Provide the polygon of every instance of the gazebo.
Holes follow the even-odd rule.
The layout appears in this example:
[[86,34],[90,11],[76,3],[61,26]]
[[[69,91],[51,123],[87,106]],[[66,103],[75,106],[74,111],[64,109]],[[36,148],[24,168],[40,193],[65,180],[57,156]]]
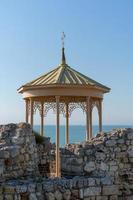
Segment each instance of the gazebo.
[[59,140],[60,136],[60,112],[66,117],[66,144],[70,143],[69,142],[69,119],[73,110],[77,108],[81,108],[86,114],[86,140],[89,140],[92,136],[92,111],[94,106],[96,106],[98,111],[99,121],[99,131],[102,132],[102,105],[103,97],[104,93],[108,93],[111,89],[99,83],[84,75],[67,65],[65,57],[64,46],[62,48],[62,56],[61,63],[58,67],[51,71],[28,83],[22,86],[17,91],[22,94],[25,101],[25,114],[26,122],[31,124],[31,127],[33,127],[33,116],[36,110],[38,109],[40,113],[41,124],[40,133],[42,136],[44,133],[44,118],[49,110],[53,109],[56,114],[56,177],[60,176],[60,155],[59,148],[60,144]]

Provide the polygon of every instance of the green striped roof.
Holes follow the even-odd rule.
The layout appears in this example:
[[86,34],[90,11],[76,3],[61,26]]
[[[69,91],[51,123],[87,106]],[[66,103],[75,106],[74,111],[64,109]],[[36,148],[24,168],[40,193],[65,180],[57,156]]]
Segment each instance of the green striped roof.
[[42,86],[58,84],[59,85],[81,85],[92,86],[100,88],[106,90],[110,90],[109,88],[103,85],[88,77],[75,70],[66,64],[61,64],[60,66],[49,72],[30,82],[24,85],[24,86],[28,86],[32,87],[37,86]]
[[71,85],[69,86],[75,85],[92,87],[100,89],[106,91],[104,92],[109,92],[110,90],[111,89],[107,87],[86,76],[67,65],[66,62],[64,50],[64,48],[62,48],[62,64],[58,66],[58,67],[51,71],[30,82],[22,86],[23,87],[45,87],[48,85]]

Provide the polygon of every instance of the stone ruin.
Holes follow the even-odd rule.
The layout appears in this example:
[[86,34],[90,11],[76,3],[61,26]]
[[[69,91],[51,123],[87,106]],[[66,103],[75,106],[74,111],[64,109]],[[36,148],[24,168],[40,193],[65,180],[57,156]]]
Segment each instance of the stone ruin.
[[119,129],[113,130],[108,133],[101,132],[97,134],[97,136],[91,139],[91,141],[82,142],[81,144],[70,144],[64,148],[60,148],[61,162],[61,168],[62,178],[54,178],[55,168],[55,154],[54,147],[50,142],[49,138],[44,138],[41,144],[36,143],[34,134],[30,127],[30,125],[25,123],[21,123],[19,124],[15,124],[1,125],[0,128],[0,200],[81,200],[133,200],[133,129]]

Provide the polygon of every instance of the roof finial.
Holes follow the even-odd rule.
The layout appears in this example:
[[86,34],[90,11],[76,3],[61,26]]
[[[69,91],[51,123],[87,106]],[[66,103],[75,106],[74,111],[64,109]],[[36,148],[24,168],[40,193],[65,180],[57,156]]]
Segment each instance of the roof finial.
[[60,64],[66,64],[65,54],[64,49],[64,41],[65,37],[66,37],[64,32],[62,32],[62,38],[61,36],[62,44],[62,63]]

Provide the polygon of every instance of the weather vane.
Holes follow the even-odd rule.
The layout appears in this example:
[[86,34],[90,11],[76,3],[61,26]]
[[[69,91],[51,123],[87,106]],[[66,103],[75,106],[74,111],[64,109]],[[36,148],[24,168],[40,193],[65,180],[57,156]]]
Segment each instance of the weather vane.
[[64,44],[65,42],[64,41],[66,36],[64,32],[62,32],[62,38],[61,36],[62,44],[62,48],[64,48]]

